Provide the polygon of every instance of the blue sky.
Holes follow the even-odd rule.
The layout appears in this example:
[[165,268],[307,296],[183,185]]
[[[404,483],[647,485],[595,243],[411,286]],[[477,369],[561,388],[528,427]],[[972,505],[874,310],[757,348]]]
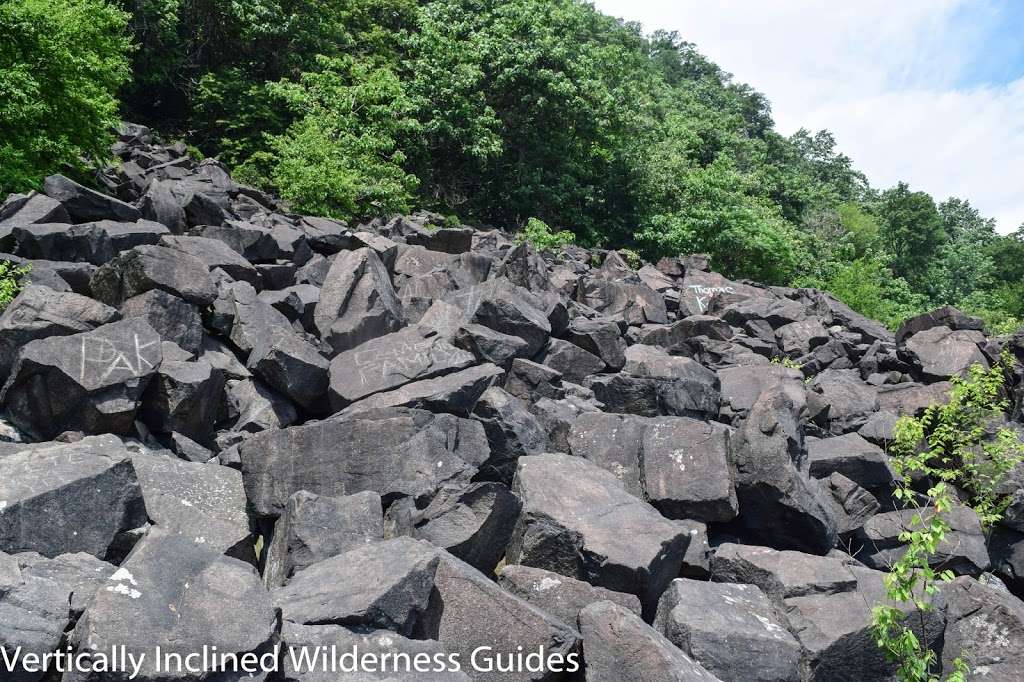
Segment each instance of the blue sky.
[[596,0],[595,5],[605,13],[642,23],[647,30],[662,28],[676,30],[729,72],[769,96],[778,128],[785,134],[802,127],[833,130],[841,147],[876,187],[887,188],[902,179],[942,200],[949,196],[961,196],[998,221],[1000,231],[1009,232],[1024,223],[1024,0],[858,0],[846,3],[830,0]]

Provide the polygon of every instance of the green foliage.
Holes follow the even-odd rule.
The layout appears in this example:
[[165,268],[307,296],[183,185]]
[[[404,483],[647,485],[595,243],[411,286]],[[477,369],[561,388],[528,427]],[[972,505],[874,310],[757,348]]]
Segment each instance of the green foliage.
[[634,270],[639,270],[642,266],[642,260],[639,254],[635,251],[630,249],[622,248],[617,251],[629,267]]
[[102,0],[6,0],[0,4],[0,194],[36,188],[44,176],[58,171],[81,176],[92,161],[106,158],[111,136],[109,130],[118,122],[116,92],[129,76],[130,39],[126,33],[127,16]]
[[896,277],[880,259],[864,257],[838,266],[825,281],[805,281],[804,285],[818,286],[829,291],[856,311],[868,317],[882,322],[891,329],[895,329],[906,319],[925,311],[929,304],[923,295],[914,293],[905,280]]
[[[1005,393],[1005,374],[1013,360],[1007,352],[991,369],[975,363],[966,378],[954,378],[948,404],[930,406],[920,418],[904,416],[896,424],[895,439],[890,449],[896,482],[895,499],[904,506],[918,507],[898,539],[906,545],[906,551],[891,567],[884,580],[890,602],[873,608],[873,631],[878,645],[897,666],[898,679],[905,682],[930,682],[938,680],[936,654],[921,643],[897,603],[908,603],[920,613],[934,609],[933,598],[942,583],[953,579],[952,571],[937,571],[931,561],[950,529],[946,516],[954,501],[952,485],[964,491],[986,530],[1000,520],[1009,500],[997,492],[1004,479],[1024,458],[1024,448],[1015,431],[1002,426],[991,435],[991,425],[1001,420],[1008,405]],[[968,672],[967,662],[959,658],[946,680],[964,681]],[[929,481],[923,504],[914,479]]]
[[802,370],[802,365],[788,357],[782,356],[784,357],[773,357],[770,362],[773,364],[780,365],[787,368],[799,370]]
[[27,283],[27,276],[31,269],[31,265],[23,265],[19,266],[7,260],[0,260],[0,311],[6,308],[10,303],[21,291]]
[[924,284],[924,276],[930,261],[937,250],[947,239],[942,218],[931,196],[923,192],[911,192],[906,183],[900,183],[895,187],[883,193],[879,209],[882,221],[880,235],[887,253],[892,256],[892,267],[895,274],[905,279],[913,285]]
[[572,244],[575,240],[575,235],[568,231],[552,232],[547,224],[536,218],[530,218],[524,228],[516,237],[517,243],[528,242],[535,248],[539,250],[557,250]]
[[[909,315],[947,302],[984,318],[991,328],[1007,330],[1024,317],[1024,233],[1003,237],[967,202],[956,198],[940,203],[902,183],[879,194],[827,131],[800,130],[787,138],[774,130],[768,99],[726,72],[675,33],[642,34],[638,26],[614,20],[579,0],[110,0],[129,12],[135,41],[134,80],[124,91],[125,117],[151,125],[166,135],[187,134],[190,143],[232,165],[236,179],[280,193],[299,210],[350,218],[422,208],[500,226],[517,226],[533,215],[588,246],[634,247],[647,259],[705,251],[725,275],[776,284],[824,286],[861,312],[894,326]],[[100,5],[102,0],[60,0],[60,5]],[[44,0],[16,0],[15,5],[45,6]],[[19,167],[5,162],[0,175]]]
[[271,138],[273,160],[272,181],[285,199],[293,203],[297,210],[347,219],[409,211],[418,180],[403,170],[404,155],[397,145],[397,136],[412,133],[418,124],[411,116],[411,106],[398,77],[387,67],[376,68],[350,58],[321,58],[321,71],[305,73],[297,84],[283,82],[272,87],[272,92],[294,111],[302,114],[284,134]]

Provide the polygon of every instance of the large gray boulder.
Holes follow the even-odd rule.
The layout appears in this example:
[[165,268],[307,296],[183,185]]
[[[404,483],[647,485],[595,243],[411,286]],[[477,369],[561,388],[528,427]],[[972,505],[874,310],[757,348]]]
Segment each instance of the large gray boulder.
[[324,281],[314,319],[321,338],[334,354],[352,349],[374,338],[396,331],[405,325],[405,316],[386,269],[377,254],[370,248],[362,248],[355,251],[341,253],[336,256]]
[[[580,636],[572,624],[561,622],[551,615],[499,587],[489,578],[464,562],[437,549],[439,558],[429,610],[418,632],[418,637],[436,640],[463,662],[463,669],[473,680],[526,681],[544,682],[565,678],[565,672],[578,671]],[[524,664],[520,669],[509,670],[508,661],[524,655]],[[537,653],[526,662],[525,655]]]
[[249,560],[254,560],[253,538],[250,528],[241,473],[229,467],[189,462],[162,454],[138,453],[131,457],[141,488],[149,522],[167,533],[181,535],[200,544],[218,547],[235,557]]
[[342,413],[347,415],[385,407],[406,407],[453,414],[463,417],[468,417],[483,394],[496,382],[504,376],[503,369],[491,364],[485,364],[471,367],[435,378],[410,383],[391,391],[376,393],[348,406]]
[[379,392],[392,390],[414,381],[429,379],[468,367],[476,361],[473,355],[454,346],[432,330],[416,326],[372,339],[359,346],[336,355],[330,363],[330,401],[335,412],[355,401]]
[[[24,572],[20,569],[17,558],[0,551],[0,648],[5,656],[3,679],[12,682],[36,682],[43,679],[45,673],[36,666],[24,664],[24,656],[42,657],[57,650],[64,632],[70,621],[69,602],[71,598],[71,590],[57,581]],[[7,656],[13,659],[10,668],[6,663]]]
[[167,292],[159,289],[152,289],[125,301],[120,305],[119,310],[123,318],[142,318],[158,333],[163,340],[173,342],[189,353],[198,353],[203,343],[204,331],[202,321],[197,306]]
[[418,627],[428,608],[439,561],[438,551],[427,543],[406,538],[397,539],[362,545],[314,564],[293,576],[288,584],[272,591],[273,604],[281,609],[284,620],[305,625],[339,625],[388,629],[408,637]]
[[547,434],[536,416],[530,412],[524,402],[496,386],[491,386],[482,395],[475,405],[472,418],[482,424],[489,444],[490,455],[482,465],[477,479],[498,481],[509,485],[514,475],[518,459],[525,455],[541,454],[548,450],[549,443]]
[[90,279],[90,287],[95,298],[105,303],[116,306],[128,299],[153,289],[160,289],[201,307],[211,304],[216,297],[216,290],[206,265],[195,257],[167,247],[145,245],[123,252],[97,270]]
[[464,489],[447,489],[439,492],[424,509],[417,509],[411,498],[404,498],[392,504],[387,513],[387,532],[390,536],[405,535],[424,540],[444,549],[483,573],[491,574],[504,555],[520,511],[521,503],[504,484],[493,482],[473,483]]
[[878,646],[872,627],[874,605],[891,604],[913,616],[905,621],[923,646],[933,650],[941,648],[944,622],[944,603],[939,598],[935,608],[919,613],[907,602],[895,604],[887,600],[883,579],[884,573],[854,566],[849,569],[857,578],[857,589],[831,594],[819,593],[787,599],[784,604],[792,629],[804,650],[803,679],[813,682],[887,682],[894,678],[896,666]]
[[131,205],[83,186],[60,174],[47,177],[44,181],[43,191],[47,196],[60,202],[74,222],[78,223],[106,219],[133,221],[141,217],[139,210]]
[[[990,562],[985,536],[977,515],[969,506],[956,504],[944,516],[950,527],[944,539],[928,559],[930,565],[940,570],[950,570],[957,574],[977,576],[989,568]],[[881,570],[886,569],[894,563],[906,552],[907,544],[899,539],[902,532],[920,529],[913,526],[912,519],[916,514],[927,520],[931,514],[929,510],[912,508],[877,514],[869,519],[853,538],[853,547],[857,558],[869,567]]]
[[85,552],[101,559],[117,556],[124,534],[146,523],[146,509],[135,469],[128,453],[118,439],[111,436],[95,436],[73,443],[46,443],[29,446],[0,458],[0,551],[11,553],[32,551],[52,558],[64,553]]
[[921,331],[906,339],[904,350],[912,362],[919,366],[919,372],[924,381],[938,381],[965,374],[972,364],[977,363],[988,369],[988,361],[980,348],[987,342],[984,335],[981,331],[967,330],[953,330],[943,325]]
[[121,222],[110,220],[99,220],[94,222],[77,225],[51,224],[35,224],[14,227],[7,241],[12,241],[12,252],[27,258],[55,261],[86,262],[95,265],[102,265],[121,252],[142,245],[156,245],[169,231],[165,226],[151,221]]
[[662,517],[654,508],[627,492],[613,474],[581,458],[558,454],[545,454],[520,458],[512,490],[522,501],[523,507],[507,555],[508,562],[546,569],[616,591],[635,594],[641,599],[646,614],[653,614],[659,596],[670,581],[678,575],[690,537],[683,527]]
[[160,433],[178,432],[201,444],[209,444],[212,440],[214,424],[216,420],[220,397],[225,385],[225,374],[205,361],[184,362],[164,360],[146,389],[140,414],[142,419],[152,431]]
[[119,317],[117,310],[84,296],[70,292],[56,291],[46,286],[29,284],[7,306],[0,317],[0,376],[6,378],[20,349],[31,341],[54,336],[63,336],[90,331],[100,326],[116,321]]
[[409,496],[419,499],[428,499],[445,484],[466,483],[476,472],[476,467],[488,458],[488,448],[483,429],[478,423],[457,417],[401,408],[389,409],[257,434],[241,443],[238,449],[245,488],[251,510],[259,517],[277,518],[284,510],[290,496],[301,489],[328,496],[347,495],[369,490],[376,492],[389,503],[398,497]]
[[107,580],[117,571],[117,567],[111,564],[84,552],[64,554],[54,557],[46,557],[35,552],[25,552],[13,556],[17,563],[23,578],[34,577],[53,582],[70,592],[70,616],[75,621],[93,601],[97,592],[105,585]]
[[801,645],[787,630],[788,624],[761,590],[754,585],[677,579],[673,581],[660,599],[654,627],[689,656],[724,682],[764,681],[769,682],[800,682]]
[[960,577],[942,587],[942,595],[947,605],[942,662],[944,670],[953,670],[955,658],[962,657],[973,674],[969,677],[998,682],[1014,682],[1019,679],[1024,665],[1024,603],[1000,589],[968,577]]
[[[267,653],[274,644],[278,627],[276,614],[254,568],[236,559],[224,556],[218,547],[196,541],[193,537],[173,534],[154,528],[140,542],[128,558],[110,578],[80,619],[70,638],[79,653],[88,654],[109,653],[115,645],[136,656],[146,654],[136,681],[161,682],[169,679],[166,673],[156,669],[155,648],[159,646],[163,653],[186,655],[203,651],[203,646],[222,654]],[[208,669],[202,672],[186,672],[171,678],[193,682],[209,679],[212,671]],[[70,673],[63,678],[69,682],[93,682],[89,675]],[[221,674],[224,680],[247,679],[242,672]]]
[[134,318],[105,325],[89,332],[34,340],[22,347],[0,396],[9,418],[18,428],[39,440],[51,439],[65,431],[81,431],[87,433],[125,433],[132,429],[135,415],[145,388],[162,360],[160,338],[144,320]]
[[634,613],[608,600],[589,605],[580,612],[579,624],[584,640],[584,653],[587,682],[617,682],[621,680],[641,680],[653,682],[713,682],[719,679],[688,656]]
[[825,492],[818,481],[809,477],[806,469],[803,420],[806,408],[803,385],[787,382],[768,389],[760,396],[732,440],[740,514],[736,522],[753,541],[783,549],[794,549],[824,554],[835,545],[837,538],[837,524]]
[[570,451],[612,472],[629,492],[648,501],[666,517],[711,522],[724,522],[733,519],[738,511],[734,472],[730,461],[728,429],[724,426],[682,417],[645,418],[596,412],[582,414],[574,421],[569,437]]
[[384,540],[384,528],[380,495],[370,490],[348,496],[328,497],[302,490],[291,496],[284,513],[279,517],[275,525],[265,561],[264,578],[267,585],[272,587],[283,585],[290,577],[314,564],[369,543]]
[[838,558],[817,556],[789,550],[780,551],[765,547],[724,543],[717,547],[712,559],[711,568],[715,580],[722,582],[755,585],[778,605],[788,598],[819,594],[832,594],[856,589],[857,579],[845,563]]
[[881,502],[888,503],[891,499],[891,492],[893,484],[893,474],[887,457],[881,448],[867,441],[856,433],[821,439],[807,439],[809,470],[810,476],[821,479],[827,478],[836,473],[841,474],[865,489],[877,494]]
[[165,235],[160,240],[160,245],[165,246],[180,252],[194,257],[204,264],[211,272],[218,269],[236,281],[246,281],[258,288],[261,284],[260,272],[248,261],[222,241],[205,237],[195,236]]

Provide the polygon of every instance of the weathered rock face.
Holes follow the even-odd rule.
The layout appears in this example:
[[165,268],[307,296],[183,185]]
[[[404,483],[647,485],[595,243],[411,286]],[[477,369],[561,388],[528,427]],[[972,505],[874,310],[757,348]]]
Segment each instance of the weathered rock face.
[[[70,638],[79,651],[91,653],[110,652],[112,646],[123,646],[134,655],[147,654],[137,679],[153,682],[166,679],[166,673],[158,671],[153,653],[157,645],[165,652],[185,655],[216,646],[218,651],[240,654],[249,652],[264,653],[273,646],[278,624],[268,597],[253,567],[238,560],[224,556],[217,546],[196,542],[194,538],[151,529],[122,566],[106,582],[80,620]],[[90,678],[72,673],[69,679],[84,682]],[[181,679],[200,680],[199,673]]]
[[741,682],[745,680],[800,680],[799,668],[801,649],[799,642],[787,630],[788,623],[777,615],[771,602],[755,585],[707,582],[677,579],[669,587],[660,599],[654,626],[689,656],[724,682]]
[[436,415],[423,411],[394,408],[354,416],[343,420],[328,420],[317,423],[264,432],[242,442],[238,449],[246,491],[252,510],[260,517],[279,517],[292,493],[302,490],[324,495],[347,495],[369,490],[392,502],[396,497],[430,498],[442,485],[467,483],[489,454],[484,433],[479,423],[447,415]]
[[[582,459],[556,454],[546,454],[520,458],[512,491],[522,500],[523,507],[507,556],[508,562],[547,569],[616,591],[635,594],[641,599],[646,613],[653,613],[657,598],[671,579],[678,574],[690,537],[685,530],[660,516],[653,508],[626,492],[614,475]],[[572,497],[564,493],[571,489],[575,491]]]
[[[892,499],[894,469],[888,451],[900,419],[947,400],[955,378],[1007,351],[1019,361],[1008,373],[1006,425],[1024,434],[1024,331],[1006,339],[988,336],[981,321],[947,307],[907,320],[896,335],[824,292],[733,281],[715,272],[706,255],[683,255],[633,269],[620,253],[571,247],[541,251],[500,229],[449,227],[442,216],[423,212],[354,224],[295,213],[272,196],[234,182],[219,161],[192,161],[184,144],[159,145],[148,128],[125,124],[112,151],[121,161],[96,178],[112,197],[54,175],[39,194],[12,195],[0,204],[0,256],[30,270],[31,282],[0,315],[0,648],[97,654],[115,645],[187,654],[214,644],[220,653],[278,657],[283,669],[263,673],[138,671],[148,682],[328,682],[341,672],[297,666],[290,655],[324,647],[445,663],[443,672],[362,671],[353,680],[892,680],[896,670],[876,646],[870,610],[885,601],[884,572],[903,550],[899,537],[911,513]],[[975,513],[960,505],[949,512],[951,529],[930,563],[961,575],[943,588],[927,616],[908,620],[948,671],[961,651],[979,679],[1019,680],[1024,584],[1024,473],[1014,470],[998,488],[1008,503],[1003,521],[983,531]],[[54,682],[60,674],[22,671],[0,676],[19,682]],[[112,676],[65,675],[61,682],[104,682]]]
[[11,553],[33,551],[51,557],[64,553],[85,552],[102,559],[116,554],[120,536],[146,523],[146,510],[137,475],[129,454],[118,439],[108,436],[97,436],[71,444],[51,443],[25,447],[0,458],[0,501],[0,551]]
[[624,679],[682,682],[712,682],[719,679],[700,665],[633,613],[609,601],[601,601],[584,608],[579,615],[580,630],[584,639],[584,653],[586,664],[586,680],[596,682],[607,682]]

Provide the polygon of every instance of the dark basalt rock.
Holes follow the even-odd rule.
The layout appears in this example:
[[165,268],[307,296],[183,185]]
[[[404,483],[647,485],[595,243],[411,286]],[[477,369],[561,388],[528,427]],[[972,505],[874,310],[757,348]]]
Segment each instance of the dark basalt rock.
[[[42,193],[16,194],[0,203],[0,259],[31,268],[30,281],[0,317],[0,647],[96,654],[124,644],[132,652],[192,653],[213,644],[220,653],[280,654],[282,670],[250,676],[208,671],[167,674],[146,666],[136,679],[152,682],[329,682],[341,673],[297,669],[289,654],[311,646],[462,663],[461,673],[365,672],[358,679],[889,681],[896,671],[874,641],[871,608],[885,601],[884,570],[904,550],[898,537],[911,511],[896,511],[889,448],[898,418],[946,401],[956,377],[1006,351],[1024,362],[1024,333],[993,339],[978,321],[948,306],[906,321],[896,335],[824,292],[729,280],[699,253],[633,267],[621,252],[568,247],[543,251],[502,228],[452,227],[433,213],[375,218],[356,226],[325,217],[297,215],[271,195],[236,183],[218,160],[193,161],[184,143],[163,145],[143,126],[124,124],[111,151],[119,163],[97,173],[98,192],[53,175]],[[975,515],[959,505],[950,512],[951,530],[931,564],[963,575],[934,595],[936,608],[907,621],[948,670],[962,652],[977,678],[1019,679],[1024,586],[1024,474],[1015,470],[998,489],[1009,500],[1004,519],[984,535]],[[485,670],[489,660],[522,658],[543,648],[548,661],[578,661],[579,670]],[[1023,432],[1024,369],[1008,371],[1007,414],[993,422]],[[55,682],[54,675],[1,673],[14,682]],[[76,673],[61,682],[102,682]]]

